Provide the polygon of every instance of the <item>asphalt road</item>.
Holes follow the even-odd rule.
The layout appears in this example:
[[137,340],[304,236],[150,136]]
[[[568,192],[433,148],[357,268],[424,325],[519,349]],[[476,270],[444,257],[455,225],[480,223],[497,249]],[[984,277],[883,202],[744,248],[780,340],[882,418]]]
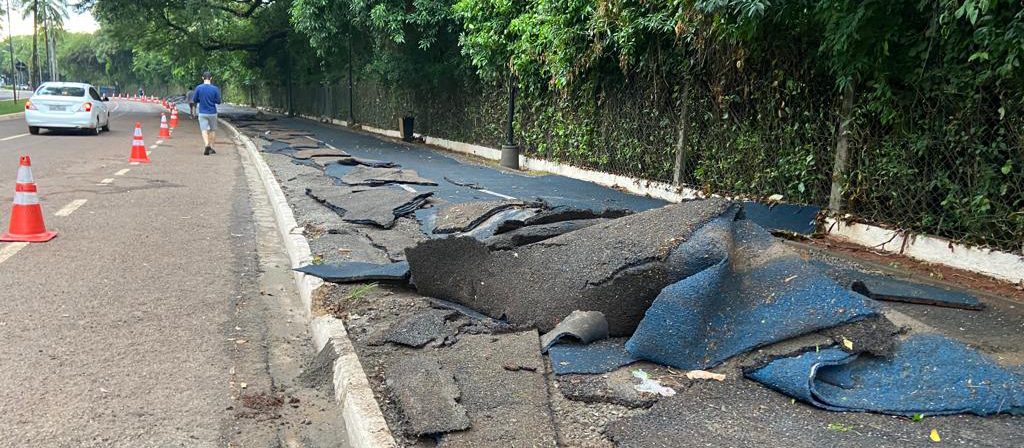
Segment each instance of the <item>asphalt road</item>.
[[[19,155],[30,155],[47,226],[60,234],[48,243],[24,245],[0,243],[0,403],[0,446],[280,446],[282,440],[296,438],[282,433],[294,417],[307,426],[318,417],[277,409],[280,403],[252,407],[245,398],[261,392],[278,398],[296,369],[271,368],[276,345],[308,346],[300,331],[284,337],[268,323],[285,315],[285,297],[269,302],[257,249],[260,229],[254,223],[249,186],[234,146],[222,144],[217,155],[204,158],[196,122],[183,119],[172,139],[157,143],[158,106],[115,100],[111,132],[96,137],[71,133],[28,135],[23,120],[0,121],[0,222],[6,232]],[[133,124],[140,120],[153,163],[140,165],[128,164]],[[329,407],[303,395],[303,406]]]

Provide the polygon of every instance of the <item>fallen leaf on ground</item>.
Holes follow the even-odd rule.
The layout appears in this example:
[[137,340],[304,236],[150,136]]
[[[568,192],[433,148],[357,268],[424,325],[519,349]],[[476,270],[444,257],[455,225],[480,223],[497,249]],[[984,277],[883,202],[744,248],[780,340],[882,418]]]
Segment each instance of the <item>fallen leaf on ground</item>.
[[939,434],[936,429],[932,429],[930,435],[930,439],[934,442],[940,442],[941,440]]
[[715,373],[702,370],[691,370],[686,373],[686,377],[692,380],[699,379],[710,380],[723,381],[726,379],[726,375],[724,374]]
[[852,341],[844,337],[843,336],[842,342],[843,346],[848,350],[852,351],[854,346]]

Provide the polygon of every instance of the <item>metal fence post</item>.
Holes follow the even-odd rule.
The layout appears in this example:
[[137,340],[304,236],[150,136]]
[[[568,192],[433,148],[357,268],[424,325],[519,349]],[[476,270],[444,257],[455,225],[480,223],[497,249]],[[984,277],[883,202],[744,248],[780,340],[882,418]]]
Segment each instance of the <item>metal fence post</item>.
[[690,86],[688,82],[683,80],[682,103],[680,114],[680,120],[679,129],[676,146],[676,151],[673,178],[673,186],[681,186],[683,182],[683,171],[687,168],[688,160],[688,150],[687,146],[688,140],[688,102]]
[[837,214],[842,210],[843,206],[842,190],[846,185],[849,139],[849,123],[852,118],[853,100],[853,86],[849,83],[843,91],[843,102],[841,107],[834,160],[832,179],[828,208],[832,213]]

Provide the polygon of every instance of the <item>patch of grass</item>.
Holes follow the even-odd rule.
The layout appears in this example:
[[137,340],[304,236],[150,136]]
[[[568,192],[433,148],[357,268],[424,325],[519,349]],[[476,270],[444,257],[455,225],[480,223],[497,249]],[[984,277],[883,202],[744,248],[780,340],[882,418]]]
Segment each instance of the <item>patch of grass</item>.
[[378,283],[374,282],[374,283],[365,284],[357,286],[350,290],[348,295],[346,299],[349,302],[354,302],[358,301],[368,294],[373,291],[378,287]]
[[20,100],[16,102],[12,100],[8,100],[6,101],[0,101],[0,115],[12,114],[13,113],[24,112],[24,100]]
[[840,424],[832,423],[827,426],[828,429],[833,431],[845,433],[853,430],[852,426]]

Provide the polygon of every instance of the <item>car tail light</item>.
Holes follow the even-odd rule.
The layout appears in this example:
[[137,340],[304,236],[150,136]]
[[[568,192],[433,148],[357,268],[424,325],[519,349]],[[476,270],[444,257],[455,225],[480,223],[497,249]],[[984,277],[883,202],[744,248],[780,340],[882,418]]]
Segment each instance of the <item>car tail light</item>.
[[26,100],[25,107],[26,110],[38,110],[36,106],[30,101],[32,100]]
[[80,109],[86,112],[91,112],[93,106],[91,102],[85,102]]

